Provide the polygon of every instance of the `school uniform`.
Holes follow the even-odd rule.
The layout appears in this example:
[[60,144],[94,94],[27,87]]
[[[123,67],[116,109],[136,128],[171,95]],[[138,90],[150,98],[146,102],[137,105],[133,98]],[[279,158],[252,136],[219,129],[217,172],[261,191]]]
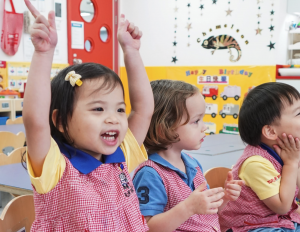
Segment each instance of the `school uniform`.
[[147,231],[148,229],[143,217],[140,212],[138,200],[128,171],[127,162],[130,166],[131,170],[137,166],[141,160],[147,160],[147,155],[143,146],[141,149],[129,129],[123,142],[114,154],[103,156],[103,163],[86,153],[66,144],[56,143],[52,138],[50,150],[45,159],[41,177],[35,177],[34,173],[32,169],[29,156],[27,154],[27,165],[34,192],[35,214],[35,220],[30,231],[112,231],[133,232]]
[[298,187],[296,187],[294,200],[289,211],[286,215],[281,215],[277,214],[268,208],[262,201],[279,193],[280,184],[283,162],[280,157],[276,152],[263,143],[262,145],[256,147],[248,145],[232,170],[233,178],[236,180],[242,179],[246,181],[246,186],[243,186],[239,198],[235,201],[230,201],[219,214],[220,222],[222,231],[229,231],[230,228],[232,232],[257,231],[299,231],[300,216],[296,211],[298,206],[295,200],[298,194]]
[[[179,203],[189,197],[192,192],[205,181],[201,165],[194,159],[185,153],[181,153],[181,157],[186,167],[186,173],[181,171],[157,154],[152,154],[149,156],[149,160],[140,165],[136,170],[133,178],[133,182],[136,189],[139,200],[141,212],[145,216],[153,216],[167,211],[171,209]],[[212,215],[194,215],[176,229],[175,231],[220,231],[220,228],[218,220],[218,214]],[[205,188],[208,189],[209,185]]]

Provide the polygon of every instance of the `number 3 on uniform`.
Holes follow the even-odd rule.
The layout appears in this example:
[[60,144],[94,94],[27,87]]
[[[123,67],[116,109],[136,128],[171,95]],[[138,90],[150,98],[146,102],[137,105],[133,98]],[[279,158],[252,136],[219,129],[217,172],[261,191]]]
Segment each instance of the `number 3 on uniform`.
[[147,204],[149,201],[149,188],[144,186],[142,186],[138,188],[137,192],[140,193],[141,193],[141,199],[139,196],[139,203],[142,204]]

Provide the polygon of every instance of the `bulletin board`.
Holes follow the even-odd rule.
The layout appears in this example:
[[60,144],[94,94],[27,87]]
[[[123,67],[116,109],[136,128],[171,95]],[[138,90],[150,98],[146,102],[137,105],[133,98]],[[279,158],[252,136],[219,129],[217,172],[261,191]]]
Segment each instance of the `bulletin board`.
[[[205,98],[206,106],[206,113],[204,117],[204,121],[208,127],[207,134],[216,134],[220,133],[233,134],[238,134],[238,120],[239,112],[243,99],[251,89],[263,83],[275,81],[275,74],[276,70],[275,66],[208,66],[204,67],[200,66],[196,66],[192,67],[145,67],[150,81],[161,79],[167,79],[184,81],[197,86],[202,94]],[[125,97],[126,105],[130,105],[126,70],[123,66],[121,69],[121,78],[125,88]],[[127,113],[130,113],[130,107],[127,108]]]
[[7,86],[7,63],[4,61],[0,61],[0,92],[3,88],[4,90]]
[[[19,91],[22,87],[24,82],[28,81],[27,80],[28,75],[30,66],[30,62],[7,62],[7,67],[6,72],[7,78],[4,85],[10,89]],[[51,75],[50,77],[53,78],[54,76],[58,74],[58,72],[68,66],[70,65],[66,64],[52,64]]]

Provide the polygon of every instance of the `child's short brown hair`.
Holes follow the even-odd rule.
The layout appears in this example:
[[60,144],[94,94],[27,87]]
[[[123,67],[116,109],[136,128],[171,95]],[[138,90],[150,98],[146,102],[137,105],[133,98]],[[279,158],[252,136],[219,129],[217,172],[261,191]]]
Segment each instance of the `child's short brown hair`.
[[179,127],[182,119],[184,115],[188,115],[185,124],[190,120],[186,105],[186,99],[190,97],[199,92],[198,88],[190,84],[181,81],[165,80],[158,80],[156,81],[152,81],[151,85],[154,97],[154,105],[155,103],[154,111],[146,138],[144,144],[149,154],[155,153],[161,150],[167,150],[168,146],[179,141],[179,137],[175,130]]

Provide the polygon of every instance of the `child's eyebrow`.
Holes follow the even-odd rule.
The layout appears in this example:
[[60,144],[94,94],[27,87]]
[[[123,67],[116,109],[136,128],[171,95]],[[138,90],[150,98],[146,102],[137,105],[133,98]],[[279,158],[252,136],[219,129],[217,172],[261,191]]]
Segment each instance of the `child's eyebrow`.
[[197,117],[202,117],[203,114],[199,113],[201,114],[198,114],[192,117],[191,119],[193,119]]
[[[93,101],[87,104],[90,104],[88,105],[93,104],[99,103],[103,104],[107,104],[107,102],[105,101],[100,100],[97,100]],[[125,102],[123,100],[122,102],[118,102],[117,105],[125,105],[126,106]]]
[[299,107],[295,108],[293,111],[293,113],[300,109],[300,105]]

